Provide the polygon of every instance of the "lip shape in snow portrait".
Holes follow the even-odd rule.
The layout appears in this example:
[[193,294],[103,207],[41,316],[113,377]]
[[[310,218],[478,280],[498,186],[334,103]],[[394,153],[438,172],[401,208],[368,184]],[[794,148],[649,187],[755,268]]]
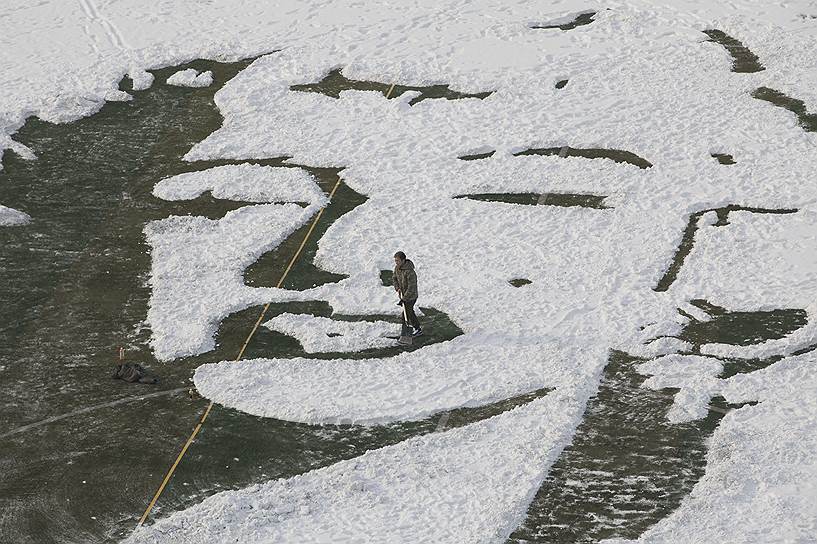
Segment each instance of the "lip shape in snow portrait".
[[454,1],[392,5],[318,1],[247,5],[230,0],[191,7],[162,0],[150,9],[84,0],[71,8],[46,1],[46,10],[0,7],[10,30],[0,34],[6,80],[0,103],[0,307],[0,469],[0,541],[165,543],[222,542],[568,543],[807,542],[817,536],[817,305],[817,187],[814,183],[817,75],[809,63],[817,49],[817,11],[808,1],[716,4],[630,0],[621,3]]

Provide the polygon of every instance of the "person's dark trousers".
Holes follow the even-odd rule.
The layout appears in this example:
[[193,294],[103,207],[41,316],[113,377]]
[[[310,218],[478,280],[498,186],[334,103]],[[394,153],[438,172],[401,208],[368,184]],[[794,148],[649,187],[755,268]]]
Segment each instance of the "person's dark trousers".
[[404,318],[407,317],[409,322],[416,329],[420,329],[420,324],[418,319],[414,311],[414,306],[418,299],[412,300],[404,300],[403,305],[405,308],[405,314]]

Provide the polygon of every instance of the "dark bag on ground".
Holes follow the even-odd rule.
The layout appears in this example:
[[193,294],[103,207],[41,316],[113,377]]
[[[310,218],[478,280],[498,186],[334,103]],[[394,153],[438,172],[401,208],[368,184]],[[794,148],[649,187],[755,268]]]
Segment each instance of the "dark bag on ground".
[[123,363],[117,365],[113,378],[116,379],[121,379],[127,382],[132,383],[154,384],[158,383],[158,379],[154,376],[150,376],[145,369],[138,364],[134,363]]

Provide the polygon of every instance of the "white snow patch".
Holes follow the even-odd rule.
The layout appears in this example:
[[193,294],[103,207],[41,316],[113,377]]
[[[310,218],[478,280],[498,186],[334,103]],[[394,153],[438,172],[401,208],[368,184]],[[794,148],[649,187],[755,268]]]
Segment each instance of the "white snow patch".
[[479,406],[546,387],[573,386],[595,380],[601,362],[606,360],[605,352],[559,350],[547,344],[523,343],[518,339],[501,343],[499,338],[482,338],[478,335],[464,335],[444,344],[435,344],[393,357],[356,360],[254,359],[235,364],[230,361],[200,366],[194,376],[195,387],[203,395],[220,403],[255,415],[318,424],[346,421],[370,425],[398,421],[422,419],[438,412],[468,406]]
[[157,359],[164,360],[201,353],[214,348],[214,335],[221,320],[231,313],[262,302],[277,290],[252,288],[243,284],[242,275],[244,270],[265,252],[275,247],[317,211],[317,206],[302,208],[294,204],[267,204],[244,207],[226,214],[223,219],[213,220],[202,217],[172,217],[147,223],[144,234],[152,252],[151,284],[152,291],[147,319],[153,332],[151,344]]
[[296,338],[301,344],[307,353],[340,352],[360,351],[365,349],[386,347],[395,345],[395,338],[386,338],[399,333],[399,325],[382,321],[344,321],[304,314],[293,314],[283,313],[262,324],[268,328]]
[[125,543],[250,542],[284,542],[321,543],[330,542],[451,543],[504,541],[524,516],[529,501],[570,436],[586,399],[574,399],[581,392],[566,389],[486,420],[457,429],[421,436],[292,478],[271,481],[240,490],[220,493],[193,507],[171,515],[137,531]]
[[640,344],[632,344],[627,347],[627,352],[636,357],[650,358],[657,357],[681,351],[688,351],[693,347],[690,343],[674,337],[662,337],[654,340],[648,343]]
[[689,321],[686,317],[679,315],[679,319],[675,321],[662,321],[645,326],[641,333],[641,337],[645,343],[655,341],[660,337],[671,337],[679,335],[682,331],[684,325]]
[[244,164],[224,166],[181,174],[161,180],[154,188],[153,195],[166,200],[191,200],[208,190],[217,198],[259,202],[297,201],[310,203],[305,210],[294,204],[250,206],[228,213],[223,219],[215,221],[200,217],[173,217],[150,223],[145,230],[148,242],[153,248],[151,282],[153,288],[147,320],[153,332],[152,344],[157,358],[166,360],[214,349],[213,336],[221,320],[233,312],[264,301],[279,290],[249,288],[243,281],[243,271],[261,255],[277,246],[328,201],[309,172],[296,168],[281,168]]
[[132,100],[133,98],[130,94],[124,91],[116,89],[117,90],[110,90],[105,93],[103,97],[105,101],[118,102],[124,102]]
[[788,206],[801,209],[795,214],[759,214],[741,211],[730,212],[728,225],[719,227],[710,226],[699,229],[693,249],[690,253],[673,289],[675,295],[689,299],[702,298],[733,311],[751,311],[790,308],[805,308],[812,305],[817,298],[817,211],[813,204],[817,195],[811,194],[802,197],[800,206]]
[[254,202],[302,202],[319,205],[323,205],[328,201],[310,173],[298,168],[275,167],[246,164],[220,166],[200,171],[185,173],[163,179],[154,188],[153,193],[156,197],[172,201],[193,199],[210,190],[215,198]]

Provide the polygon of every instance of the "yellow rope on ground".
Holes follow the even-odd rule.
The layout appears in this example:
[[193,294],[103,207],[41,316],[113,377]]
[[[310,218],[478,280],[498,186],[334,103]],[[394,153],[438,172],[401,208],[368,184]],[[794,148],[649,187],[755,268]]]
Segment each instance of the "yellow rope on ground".
[[[206,420],[213,407],[214,402],[210,401],[203,414],[179,453],[137,524],[137,529],[143,525],[173,474]],[[299,247],[288,264],[275,288],[280,288],[297,260],[327,207],[323,206],[319,211],[306,234]],[[257,330],[271,303],[266,303],[248,336],[242,346],[235,360],[236,363],[241,359],[247,346]],[[341,182],[339,177],[329,195],[329,202],[333,198]]]
[[145,521],[176,469],[186,452],[198,433],[210,412],[214,404],[211,400],[202,416],[171,467],[165,477],[148,506],[137,524],[137,528],[141,527]]
[[[137,524],[137,529],[143,525],[183,457],[199,432],[210,413],[214,404],[211,400],[206,409],[169,470]],[[295,254],[284,271],[276,287],[280,288],[297,260],[326,208],[324,205],[319,211]],[[271,303],[266,303],[263,308],[261,313],[236,357],[235,362],[239,361],[243,355],[246,348],[261,322]],[[341,182],[339,177],[328,197],[329,202],[333,198]],[[393,83],[384,97],[388,100],[395,86]]]

